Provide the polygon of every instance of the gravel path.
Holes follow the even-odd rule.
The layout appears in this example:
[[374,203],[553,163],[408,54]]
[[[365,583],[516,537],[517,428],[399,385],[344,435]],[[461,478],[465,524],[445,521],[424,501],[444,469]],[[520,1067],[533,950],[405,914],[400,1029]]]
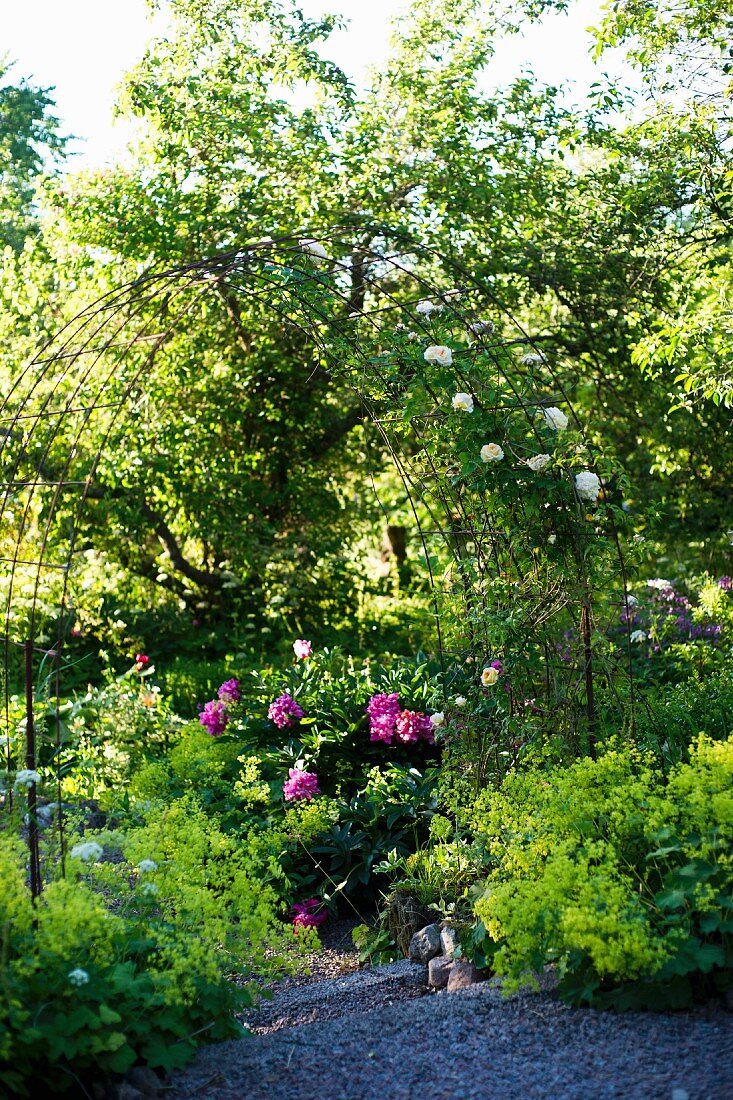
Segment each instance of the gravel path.
[[613,1014],[570,1009],[546,993],[523,993],[507,1000],[490,981],[453,994],[426,992],[424,967],[404,961],[367,971],[344,973],[355,962],[349,950],[330,947],[320,969],[309,981],[293,980],[278,985],[274,999],[247,1020],[258,1033],[244,1039],[202,1049],[191,1067],[175,1077],[165,1095],[182,1100],[447,1100],[717,1100],[733,1100],[733,1015],[722,1011],[708,1020],[698,1015]]

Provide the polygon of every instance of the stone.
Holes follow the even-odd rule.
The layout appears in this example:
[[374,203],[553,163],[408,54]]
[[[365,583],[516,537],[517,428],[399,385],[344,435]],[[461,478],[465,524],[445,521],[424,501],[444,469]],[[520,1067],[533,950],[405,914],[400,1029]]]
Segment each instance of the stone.
[[440,929],[437,924],[430,924],[415,932],[409,943],[408,955],[411,960],[422,963],[427,963],[441,952]]
[[118,1100],[145,1100],[144,1094],[130,1084],[126,1081],[123,1081],[120,1085],[117,1091],[117,1096]]
[[451,970],[453,966],[452,960],[448,957],[444,955],[439,955],[429,960],[428,965],[428,985],[432,988],[439,990],[445,989],[448,983]]
[[125,1078],[126,1082],[141,1093],[150,1100],[156,1100],[162,1083],[157,1074],[150,1068],[143,1066],[136,1066],[128,1071]]
[[445,926],[442,930],[440,935],[442,952],[446,956],[450,959],[454,959],[456,952],[460,946],[458,936],[454,929],[449,926]]
[[479,980],[479,975],[476,968],[472,963],[461,960],[456,960],[452,965],[447,985],[447,991],[450,993],[458,991],[477,983]]

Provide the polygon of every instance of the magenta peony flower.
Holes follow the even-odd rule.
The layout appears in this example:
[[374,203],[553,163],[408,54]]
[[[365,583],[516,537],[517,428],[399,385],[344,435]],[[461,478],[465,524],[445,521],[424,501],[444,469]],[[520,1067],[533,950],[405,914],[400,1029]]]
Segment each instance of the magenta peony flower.
[[286,728],[295,724],[295,722],[304,716],[304,712],[300,706],[296,703],[288,693],[284,693],[271,704],[268,710],[268,718],[274,722],[280,728]]
[[213,700],[206,703],[199,717],[200,724],[205,727],[210,735],[214,737],[221,735],[224,731],[229,721],[229,717],[224,702]]
[[311,642],[303,639],[298,639],[293,644],[293,648],[296,658],[303,659],[311,657],[313,652]]
[[403,710],[397,717],[395,724],[395,736],[398,741],[404,743],[416,742],[421,739],[425,739],[430,743],[434,743],[433,727],[429,716],[421,713],[409,710]]
[[318,898],[312,898],[303,902],[294,904],[291,911],[292,915],[292,924],[296,927],[317,927],[323,924],[327,920],[328,915],[323,905],[322,899]]
[[388,694],[375,694],[368,703],[366,710],[370,720],[370,741],[381,741],[391,745],[395,730],[395,722],[400,710],[398,692]]
[[219,699],[225,703],[234,703],[240,701],[241,695],[238,679],[233,678],[224,682],[219,688],[217,694]]
[[299,768],[289,769],[289,779],[283,784],[283,792],[285,800],[311,799],[320,793],[318,787],[316,774],[305,771]]

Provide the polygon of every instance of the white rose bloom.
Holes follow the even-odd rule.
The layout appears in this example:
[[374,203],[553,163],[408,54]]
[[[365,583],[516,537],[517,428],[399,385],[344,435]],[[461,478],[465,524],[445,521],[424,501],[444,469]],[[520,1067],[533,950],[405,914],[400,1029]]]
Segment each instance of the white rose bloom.
[[157,868],[157,863],[151,859],[142,859],[138,866],[138,872],[142,874],[154,872]]
[[473,398],[469,393],[460,392],[455,394],[452,400],[452,406],[454,410],[469,412],[469,413],[473,412],[474,406]]
[[431,715],[430,718],[433,729],[436,729],[443,726],[445,720],[445,716],[443,712],[436,712]]
[[647,586],[656,589],[660,590],[673,587],[672,582],[666,579],[656,578],[647,581]]
[[543,355],[535,353],[529,353],[522,356],[521,363],[526,366],[532,366],[541,364],[546,361]]
[[631,594],[627,594],[625,598],[627,603],[629,607],[634,608],[638,606],[638,600],[635,596]]
[[557,539],[557,535],[555,534],[550,534],[547,540],[550,545],[555,545]]
[[74,846],[71,850],[70,854],[72,858],[78,858],[85,862],[95,862],[99,860],[103,853],[103,848],[97,843],[93,841],[89,841]]
[[433,301],[426,299],[418,302],[416,308],[416,313],[427,316],[436,311],[440,311],[442,308],[442,304],[433,302]]
[[470,333],[475,336],[486,334],[493,332],[495,327],[492,322],[479,319],[469,323],[467,327]]
[[534,472],[538,472],[545,468],[551,460],[551,455],[547,454],[538,454],[526,460],[526,465]]
[[481,448],[480,455],[483,462],[487,463],[495,461],[499,461],[504,458],[504,453],[502,448],[496,443],[490,443],[485,445]]
[[303,251],[312,256],[319,258],[326,259],[328,258],[327,253],[323,245],[318,241],[314,239],[302,239],[299,243]]
[[464,707],[467,702],[467,698],[459,695],[455,697],[454,702],[455,707]]
[[640,643],[645,641],[647,636],[643,630],[636,630],[630,634],[630,641],[633,643]]
[[601,486],[600,480],[596,474],[589,471],[583,471],[575,476],[575,482],[576,492],[581,500],[588,503],[596,503],[600,492]]
[[80,968],[75,968],[69,972],[67,976],[69,981],[73,986],[80,987],[88,983],[89,981],[89,976],[87,972]]
[[442,345],[431,345],[425,351],[423,356],[426,362],[438,364],[439,365],[448,366],[452,365],[453,359],[452,352],[449,347]]
[[16,774],[14,785],[15,787],[24,788],[22,787],[29,788],[32,784],[36,784],[40,782],[40,776],[37,771],[29,769],[21,769]]
[[558,407],[549,407],[543,411],[545,421],[548,427],[556,431],[567,429],[568,423],[568,418]]
[[499,671],[495,668],[490,666],[484,669],[481,675],[481,681],[484,687],[489,687],[495,685],[499,678]]

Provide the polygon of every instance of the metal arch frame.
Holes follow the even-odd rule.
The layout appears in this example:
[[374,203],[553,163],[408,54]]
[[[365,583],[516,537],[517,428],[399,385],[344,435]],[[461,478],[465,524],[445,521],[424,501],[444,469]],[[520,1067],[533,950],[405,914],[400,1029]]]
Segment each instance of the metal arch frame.
[[[326,362],[328,373],[353,391],[369,421],[375,425],[405,487],[431,583],[441,662],[444,658],[438,587],[431,565],[428,538],[440,538],[461,571],[461,554],[455,550],[457,534],[465,532],[484,544],[499,565],[499,541],[511,559],[511,547],[501,532],[473,529],[459,492],[449,497],[426,447],[427,433],[416,421],[409,426],[427,466],[425,474],[418,472],[366,390],[341,368],[332,349],[335,336],[347,345],[363,373],[375,377],[396,398],[396,388],[364,350],[356,327],[363,326],[378,340],[385,336],[384,318],[409,316],[411,326],[428,340],[432,333],[429,323],[408,312],[421,298],[437,298],[452,321],[468,327],[474,315],[459,308],[463,297],[473,295],[511,325],[516,335],[512,341],[489,341],[477,334],[474,344],[493,363],[539,440],[532,416],[539,402],[526,402],[493,349],[512,343],[528,349],[536,346],[493,293],[459,263],[447,260],[438,250],[378,226],[359,226],[361,237],[394,242],[390,250],[354,243],[354,225],[323,231],[314,230],[244,245],[212,257],[162,271],[153,269],[103,295],[52,336],[19,374],[0,404],[0,460],[23,432],[23,446],[17,449],[0,484],[3,512],[19,489],[28,492],[18,530],[14,556],[9,560],[2,646],[6,676],[4,705],[8,770],[11,764],[8,668],[12,645],[24,648],[27,770],[35,771],[34,706],[34,663],[39,652],[55,661],[54,685],[57,702],[61,694],[59,658],[63,648],[71,569],[81,517],[89,499],[97,468],[125,411],[159,348],[175,335],[198,304],[226,280],[228,288],[260,302],[266,312],[299,330]],[[42,577],[48,569],[59,569],[61,576],[57,639],[50,650],[35,643]],[[11,640],[10,627],[18,569],[35,567],[28,636],[23,643]],[[47,561],[56,512],[62,493],[71,488],[78,490],[65,561]],[[42,891],[35,782],[27,791],[31,892],[35,899]],[[29,561],[20,555],[41,491],[50,490],[37,558]],[[102,411],[108,418],[83,476],[75,476],[74,463],[92,417]],[[76,416],[65,460],[56,480],[46,482],[42,473],[57,437]],[[582,608],[589,717],[593,720],[593,683],[590,597]],[[316,306],[303,289],[323,284],[323,272],[332,277],[328,294],[345,311],[340,316]],[[571,413],[578,428],[582,427],[558,373],[544,356],[543,370]],[[461,288],[457,298],[418,272],[424,263]],[[30,446],[40,438],[42,451],[33,459],[39,475],[29,482],[19,476]],[[304,283],[284,288],[265,273],[289,270],[296,266]],[[324,260],[309,253],[304,239],[348,255],[346,260]],[[57,771],[57,821],[63,862],[65,848],[60,776]],[[437,488],[439,515],[419,483],[421,477],[431,478]],[[471,392],[471,383],[459,360],[454,361],[455,378]],[[384,285],[391,275],[408,287],[406,297]],[[418,513],[418,501],[426,510],[433,529],[427,532]],[[53,408],[60,385],[68,387],[64,404]],[[136,364],[132,348],[150,348]],[[104,400],[122,377],[122,384],[113,401]],[[626,598],[626,580],[620,545],[616,538]],[[57,387],[43,388],[53,371]],[[359,285],[353,285],[357,261]],[[466,584],[465,598],[474,599]],[[379,303],[369,309],[368,297]],[[91,385],[92,399],[84,396]]]

